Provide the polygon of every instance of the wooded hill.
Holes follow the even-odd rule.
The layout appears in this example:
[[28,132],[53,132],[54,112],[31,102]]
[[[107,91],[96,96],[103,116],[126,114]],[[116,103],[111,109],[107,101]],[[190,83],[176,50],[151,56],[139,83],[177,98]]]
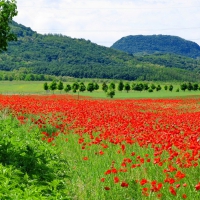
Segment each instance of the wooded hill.
[[84,39],[74,39],[66,36],[49,34],[47,35],[41,35],[22,25],[13,22],[12,27],[13,32],[17,34],[18,38],[18,42],[12,42],[9,44],[8,51],[0,55],[0,70],[12,71],[22,68],[27,68],[31,73],[38,74],[46,74],[60,76],[67,76],[79,78],[101,78],[120,79],[129,80],[170,81],[174,80],[183,81],[195,81],[200,80],[200,74],[191,70],[187,70],[182,67],[175,68],[172,63],[172,67],[168,68],[163,65],[147,59],[146,60],[117,50],[101,46]]
[[135,55],[142,55],[158,53],[168,53],[180,55],[193,58],[200,58],[200,47],[197,43],[190,41],[186,40],[176,36],[162,35],[146,35],[148,36],[140,35],[136,35],[134,36],[127,36],[122,38],[114,43],[111,47],[111,48],[119,50]]

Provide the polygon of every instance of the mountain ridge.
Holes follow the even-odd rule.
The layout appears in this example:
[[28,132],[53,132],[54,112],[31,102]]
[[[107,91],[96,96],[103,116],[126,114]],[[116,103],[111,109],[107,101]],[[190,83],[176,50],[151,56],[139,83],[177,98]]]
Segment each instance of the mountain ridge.
[[189,57],[194,58],[200,58],[200,46],[196,43],[182,38],[177,36],[166,35],[162,35],[160,34],[158,35],[131,35],[123,37],[114,43],[111,47],[111,48],[135,55],[144,55],[158,53],[170,53]]

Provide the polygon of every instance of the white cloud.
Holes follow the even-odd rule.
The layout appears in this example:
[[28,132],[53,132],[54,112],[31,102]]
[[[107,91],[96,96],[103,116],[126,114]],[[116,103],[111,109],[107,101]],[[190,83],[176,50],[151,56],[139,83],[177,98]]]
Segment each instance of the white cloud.
[[153,34],[161,34],[176,35],[196,42],[200,44],[200,0],[139,0],[70,0],[39,0],[35,1],[27,0],[18,0],[18,15],[15,19],[17,22],[29,27],[40,33],[60,33],[72,37],[88,39],[98,44],[106,46],[110,46],[117,40],[124,36],[140,34],[146,35]]

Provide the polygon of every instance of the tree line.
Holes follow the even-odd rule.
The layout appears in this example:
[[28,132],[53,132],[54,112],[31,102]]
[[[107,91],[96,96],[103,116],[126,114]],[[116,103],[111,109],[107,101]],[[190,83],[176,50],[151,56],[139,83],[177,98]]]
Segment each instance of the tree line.
[[[152,92],[157,91],[157,92],[163,89],[167,92],[167,90],[172,92],[174,90],[174,86],[172,84],[168,85],[161,86],[160,84],[155,85],[157,84],[151,83],[151,84],[140,82],[142,83],[137,83],[133,82],[132,84],[128,82],[124,83],[123,81],[119,81],[119,83],[117,84],[113,82],[108,83],[104,81],[101,85],[101,89],[110,97],[113,98],[115,94],[115,91],[118,90],[119,92],[126,91],[127,93],[132,90],[135,91],[145,91]],[[43,86],[43,87],[45,91],[49,91],[50,90],[54,93],[55,90],[59,90],[60,92],[64,90],[67,93],[71,91],[74,93],[79,92],[83,92],[85,91],[92,92],[96,90],[99,90],[100,86],[97,82],[88,82],[90,83],[86,84],[83,82],[78,82],[78,81],[71,84],[67,83],[64,87],[64,82],[60,81],[53,80],[49,85],[46,81]],[[179,92],[180,90],[185,91],[187,90],[189,91],[193,90],[194,91],[200,90],[200,87],[198,83],[194,83],[188,82],[189,83],[184,83],[180,84],[180,89],[178,87],[175,92]]]
[[0,81],[15,81],[13,80],[20,81],[49,81],[58,80],[67,81],[72,78],[71,77],[63,76],[59,76],[43,74],[35,74],[30,71],[30,69],[21,67],[17,70],[9,71],[0,71]]

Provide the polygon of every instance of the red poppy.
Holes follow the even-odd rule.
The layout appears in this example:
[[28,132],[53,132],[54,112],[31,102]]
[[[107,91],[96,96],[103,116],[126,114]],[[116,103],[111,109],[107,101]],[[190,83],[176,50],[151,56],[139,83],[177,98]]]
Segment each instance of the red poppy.
[[128,187],[128,183],[127,183],[123,181],[121,184],[121,187]]
[[143,185],[149,182],[145,179],[142,179],[140,182],[141,185]]
[[84,161],[88,160],[88,157],[83,157],[83,160],[86,160]]
[[197,191],[200,190],[200,181],[196,186],[195,184],[195,188]]
[[185,195],[184,193],[182,196],[183,199],[186,199],[187,197],[186,193]]
[[185,174],[180,171],[177,171],[176,176],[175,174],[176,177],[181,179],[185,177]]
[[114,183],[118,183],[120,180],[118,177],[114,177]]
[[106,190],[110,190],[110,187],[107,186],[103,188]]
[[101,182],[105,182],[105,178],[101,178],[100,180]]
[[176,196],[176,192],[173,186],[170,186],[169,189],[170,193],[175,196]]

